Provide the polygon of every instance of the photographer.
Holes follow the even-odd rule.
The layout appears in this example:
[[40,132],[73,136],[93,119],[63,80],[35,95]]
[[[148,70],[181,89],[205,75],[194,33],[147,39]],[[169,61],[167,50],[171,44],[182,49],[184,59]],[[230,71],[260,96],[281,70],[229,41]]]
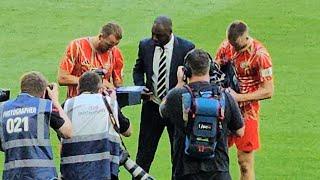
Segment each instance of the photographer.
[[[173,179],[177,180],[181,179],[185,180],[194,179],[226,180],[231,179],[229,172],[229,162],[227,144],[227,132],[230,131],[239,136],[243,135],[243,121],[238,107],[235,101],[230,94],[222,91],[218,85],[209,83],[210,79],[209,73],[210,65],[209,55],[204,51],[199,49],[195,49],[186,56],[186,67],[180,66],[177,72],[178,82],[175,88],[170,91],[160,105],[160,112],[163,118],[167,118],[174,124],[175,128],[173,149],[174,153],[173,164]],[[188,84],[184,83],[185,76],[187,76]],[[192,139],[189,141],[186,139]]]
[[[70,138],[72,135],[72,129],[70,120],[64,112],[58,101],[58,90],[56,84],[52,84],[52,89],[48,88],[48,83],[44,76],[38,72],[30,72],[23,75],[21,79],[21,92],[16,99],[7,101],[0,105],[0,122],[1,149],[5,154],[5,159],[3,175],[3,179],[12,179],[16,180],[25,179],[53,179],[58,178],[53,160],[53,156],[50,141],[50,131],[49,126],[58,131],[60,135],[66,138]],[[46,91],[51,100],[44,99]]]
[[[114,91],[106,92],[105,93],[101,79],[95,72],[86,72],[80,77],[78,87],[79,95],[70,99],[65,102],[64,109],[65,111],[72,121],[72,125],[74,133],[73,139],[62,139],[61,164],[61,168],[60,168],[63,179],[118,179],[119,164],[121,153],[121,147],[120,149],[121,139],[115,128],[119,127],[118,116],[118,106]],[[110,105],[110,109],[106,108],[108,103]],[[125,133],[131,133],[129,128]],[[114,119],[113,119],[110,110],[115,117]],[[113,123],[112,120],[115,121],[116,127]]]

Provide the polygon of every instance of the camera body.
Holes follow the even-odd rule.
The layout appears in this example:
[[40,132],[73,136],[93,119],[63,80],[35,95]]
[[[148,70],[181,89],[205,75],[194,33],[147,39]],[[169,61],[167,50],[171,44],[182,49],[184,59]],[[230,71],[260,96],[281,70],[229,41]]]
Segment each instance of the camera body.
[[4,89],[0,89],[0,102],[7,101],[10,97],[10,90]]
[[[48,94],[48,91],[46,89],[45,94],[45,99],[51,99]],[[52,91],[53,89],[53,85],[52,84],[48,84],[48,86]]]
[[235,91],[235,92],[240,93],[240,88],[239,83],[238,81],[236,71],[233,62],[229,60],[227,63],[221,66],[221,71],[225,76],[225,77],[222,83],[224,88],[229,88],[229,87]]
[[103,79],[104,75],[105,77],[106,71],[106,70],[102,68],[93,68],[89,71],[91,71],[97,74]]
[[128,172],[132,175],[134,179],[141,180],[154,180],[154,178],[146,172],[138,165],[131,159],[130,160],[130,156],[128,152],[128,151],[122,148],[122,157],[120,161],[120,165],[123,165]]

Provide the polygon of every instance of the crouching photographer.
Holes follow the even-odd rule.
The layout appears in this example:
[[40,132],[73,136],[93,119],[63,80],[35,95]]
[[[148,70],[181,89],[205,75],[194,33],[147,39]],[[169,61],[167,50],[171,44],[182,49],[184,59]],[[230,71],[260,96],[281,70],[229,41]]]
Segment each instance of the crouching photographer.
[[[57,179],[57,174],[53,159],[53,155],[50,140],[50,127],[51,127],[60,133],[63,137],[67,138],[72,136],[72,129],[70,120],[64,112],[58,101],[58,89],[56,84],[53,84],[52,90],[48,88],[48,83],[45,77],[39,72],[32,71],[25,74],[21,77],[21,84],[20,82],[21,93],[14,99],[5,102],[0,105],[0,115],[1,149],[5,155],[4,169],[2,179]],[[51,100],[45,99],[44,100],[45,92],[47,92]]]
[[[72,139],[62,139],[61,162],[61,166],[60,168],[62,179],[118,179],[120,160],[123,159],[125,165],[128,160],[128,156],[124,157],[123,152],[125,152],[122,143],[121,137],[119,133],[121,128],[121,124],[118,120],[118,105],[116,99],[115,91],[105,91],[101,79],[97,73],[93,72],[86,72],[79,78],[78,91],[79,95],[70,99],[67,99],[64,105],[64,110],[71,119],[74,135]],[[121,134],[130,134],[129,129]]]

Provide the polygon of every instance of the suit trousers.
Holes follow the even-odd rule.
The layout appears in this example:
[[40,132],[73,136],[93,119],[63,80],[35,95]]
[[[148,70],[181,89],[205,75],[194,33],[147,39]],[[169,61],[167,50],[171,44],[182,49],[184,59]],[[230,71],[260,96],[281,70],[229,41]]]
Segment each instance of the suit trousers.
[[231,177],[229,172],[228,171],[224,172],[219,171],[215,172],[205,172],[201,171],[196,174],[191,174],[183,176],[178,177],[174,177],[173,180],[231,180]]
[[[174,128],[172,124],[166,119],[160,117],[159,110],[159,105],[151,101],[144,101],[142,105],[141,117],[139,137],[138,150],[136,159],[136,163],[142,167],[146,172],[149,172],[152,161],[153,161],[160,138],[165,127],[166,127],[169,135],[171,150],[171,159],[172,161],[173,154],[172,149],[173,151],[173,144]],[[168,154],[163,154],[162,157]]]

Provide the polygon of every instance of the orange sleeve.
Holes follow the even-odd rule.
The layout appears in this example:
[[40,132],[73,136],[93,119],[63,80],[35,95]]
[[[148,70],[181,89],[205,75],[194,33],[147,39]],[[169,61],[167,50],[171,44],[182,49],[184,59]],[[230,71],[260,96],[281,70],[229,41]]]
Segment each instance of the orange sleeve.
[[265,48],[261,48],[263,49],[258,50],[256,55],[256,59],[258,63],[260,75],[260,81],[262,82],[270,80],[272,80],[272,62],[271,58],[269,54]]
[[123,56],[120,50],[121,49],[115,48],[114,51],[114,66],[112,74],[113,83],[116,85],[117,84],[122,84],[123,82],[123,74],[124,60]]
[[67,47],[64,55],[61,60],[60,65],[60,69],[64,70],[70,73],[72,72],[75,65],[75,63],[77,59],[77,46],[75,42],[76,41],[72,41]]
[[216,53],[215,58],[216,62],[221,65],[225,64],[227,62],[226,59],[226,51],[228,43],[225,39],[220,45]]

